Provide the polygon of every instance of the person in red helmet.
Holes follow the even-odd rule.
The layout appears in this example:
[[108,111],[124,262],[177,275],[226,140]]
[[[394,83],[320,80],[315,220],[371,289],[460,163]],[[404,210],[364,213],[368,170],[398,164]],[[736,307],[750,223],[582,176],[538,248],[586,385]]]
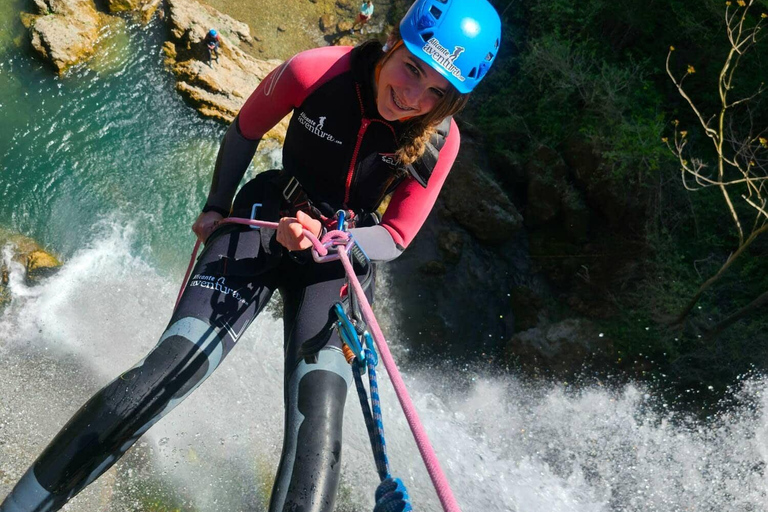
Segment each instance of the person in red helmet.
[[[351,377],[337,332],[327,329],[330,308],[338,301],[345,274],[340,262],[316,263],[307,255],[311,242],[302,234],[305,229],[318,236],[333,225],[335,211],[344,210],[354,226],[349,232],[372,261],[391,261],[407,248],[430,213],[459,149],[459,131],[453,116],[467,103],[468,95],[483,78],[498,54],[501,30],[499,16],[487,0],[419,0],[414,3],[385,47],[373,40],[356,47],[327,47],[301,52],[272,71],[252,93],[223,137],[206,201],[191,230],[206,244],[167,326],[154,349],[84,404],[30,467],[0,507],[0,512],[48,512],[57,510],[112,466],[145,432],[197,388],[224,360],[277,289],[284,304],[284,370],[285,432],[281,458],[270,501],[269,511],[331,512],[334,508],[341,467],[343,410]],[[284,141],[282,167],[261,173],[237,190],[264,134],[290,112],[292,116]],[[226,216],[249,217],[278,222],[276,231],[220,223]],[[376,212],[386,197],[391,197],[381,218]]]

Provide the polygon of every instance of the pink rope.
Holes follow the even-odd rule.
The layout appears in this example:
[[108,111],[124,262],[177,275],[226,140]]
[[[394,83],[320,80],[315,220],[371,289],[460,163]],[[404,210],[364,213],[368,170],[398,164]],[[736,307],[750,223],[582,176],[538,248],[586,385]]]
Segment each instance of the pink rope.
[[[348,237],[348,233],[333,231],[322,238],[325,242],[335,244],[349,281],[359,302],[364,319],[371,331],[380,355],[388,372],[397,396],[443,508],[445,512],[461,512],[447,479],[442,470],[436,455],[407,390],[370,305],[349,258],[346,245],[338,244],[340,233]],[[277,229],[278,223],[238,218],[225,218],[221,222]],[[302,233],[312,242],[314,250],[322,257],[319,261],[329,261],[324,259],[328,254],[327,247],[310,232],[305,229]],[[199,239],[195,245],[174,309],[177,307],[192,270],[200,244]]]
[[180,289],[177,296],[176,302],[174,308],[174,312],[177,308],[180,300],[184,289],[187,283],[194,265],[195,260],[201,243],[199,239],[197,239],[184,278]]
[[[278,229],[278,223],[274,222],[262,221],[249,219],[229,217],[221,220],[219,224],[229,223],[233,224],[237,224],[274,229]],[[201,243],[198,238],[195,244],[185,276],[178,294],[174,308],[175,311],[180,301],[184,289],[187,283],[194,265],[195,260]],[[328,252],[325,246],[309,231],[304,228],[303,233],[312,243],[314,250],[323,257]]]
[[408,393],[387,344],[362,287],[356,275],[345,246],[339,246],[338,250],[349,281],[359,301],[362,314],[366,323],[371,330],[380,355],[388,372],[397,396],[410,427],[424,462],[445,512],[460,512],[460,508],[454,497],[449,484],[440,466],[439,462]]

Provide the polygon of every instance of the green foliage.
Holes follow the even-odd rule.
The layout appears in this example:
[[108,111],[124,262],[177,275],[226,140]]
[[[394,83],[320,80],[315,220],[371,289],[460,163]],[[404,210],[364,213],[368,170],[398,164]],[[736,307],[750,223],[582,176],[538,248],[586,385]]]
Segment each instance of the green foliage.
[[[611,290],[621,312],[605,324],[622,355],[621,368],[635,367],[635,361],[654,361],[653,368],[683,383],[712,381],[717,388],[750,367],[749,351],[763,358],[768,321],[758,314],[734,325],[716,340],[704,341],[706,330],[768,289],[768,246],[757,244],[728,271],[722,283],[704,295],[687,328],[675,332],[665,327],[665,321],[684,306],[705,279],[717,271],[739,242],[720,190],[710,187],[691,193],[682,186],[679,164],[660,139],[672,132],[671,121],[676,118],[689,133],[689,147],[713,169],[711,141],[699,130],[699,123],[666,74],[665,61],[670,46],[676,46],[672,67],[681,76],[690,64],[697,73],[686,78],[685,89],[707,119],[718,112],[720,99],[717,93],[718,76],[730,48],[725,28],[724,0],[648,0],[640,3],[635,0],[542,0],[535,2],[494,1],[503,18],[504,34],[497,63],[470,103],[466,116],[485,140],[491,162],[499,176],[508,176],[510,165],[522,168],[533,152],[542,145],[561,150],[574,135],[587,142],[600,158],[601,170],[613,189],[642,205],[644,232],[636,234],[649,257],[640,263],[642,270],[638,279],[620,290]],[[732,100],[751,96],[768,74],[764,45],[741,58]],[[736,115],[731,134],[737,140],[768,117],[768,98],[758,97]],[[520,178],[504,181],[511,197],[523,196]],[[749,21],[768,11],[768,0],[762,0]],[[749,207],[740,202],[736,208],[746,215]],[[581,198],[564,196],[567,203]],[[614,233],[617,243],[625,233]]]
[[[513,40],[502,50],[499,63],[487,80],[470,114],[487,139],[492,159],[506,161],[505,153],[509,151],[526,153],[541,145],[556,147],[575,133],[585,136],[606,162],[607,171],[617,183],[642,184],[655,171],[673,162],[659,142],[664,129],[663,106],[665,91],[655,86],[661,69],[648,54],[633,47],[619,55],[613,53],[612,33],[605,33],[605,15],[613,18],[615,7],[612,3],[599,0],[577,3],[560,0],[552,0],[534,4],[527,10],[521,6],[509,10],[509,26],[504,35],[511,32]],[[654,26],[645,17],[643,8],[643,19],[633,21],[647,27]],[[642,32],[630,27],[629,32]]]
[[[755,291],[768,289],[768,262],[757,254],[748,256],[741,267],[732,271],[730,286],[705,295],[692,314],[692,320],[684,329],[667,327],[664,317],[679,310],[701,284],[701,277],[697,271],[707,271],[707,261],[697,261],[700,256],[697,247],[680,244],[680,239],[666,236],[652,241],[656,252],[647,263],[646,276],[637,288],[620,298],[623,306],[622,314],[610,320],[603,326],[607,336],[614,341],[617,354],[617,367],[662,383],[675,401],[687,402],[695,397],[694,403],[701,405],[707,396],[715,406],[718,398],[737,377],[748,373],[768,357],[768,318],[759,315],[736,324],[715,339],[707,339],[707,331],[717,320],[749,302],[755,295]],[[742,271],[749,281],[738,278]]]

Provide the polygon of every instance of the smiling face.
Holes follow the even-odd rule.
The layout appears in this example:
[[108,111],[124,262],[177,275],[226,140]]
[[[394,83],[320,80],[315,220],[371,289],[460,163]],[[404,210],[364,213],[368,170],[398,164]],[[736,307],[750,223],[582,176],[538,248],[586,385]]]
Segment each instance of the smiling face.
[[388,121],[396,121],[427,114],[438,104],[451,86],[448,81],[435,70],[418,59],[403,46],[399,46],[384,63],[379,74],[376,90],[377,104],[380,115]]

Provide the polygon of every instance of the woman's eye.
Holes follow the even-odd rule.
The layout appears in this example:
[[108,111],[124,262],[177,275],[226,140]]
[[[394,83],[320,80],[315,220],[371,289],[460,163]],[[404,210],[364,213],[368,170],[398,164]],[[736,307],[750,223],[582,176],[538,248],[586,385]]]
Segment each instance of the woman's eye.
[[438,89],[434,88],[431,89],[434,95],[439,98],[443,98],[444,96],[444,92]]
[[419,74],[418,68],[417,68],[411,64],[407,63],[406,64],[407,68],[415,75],[418,76]]

